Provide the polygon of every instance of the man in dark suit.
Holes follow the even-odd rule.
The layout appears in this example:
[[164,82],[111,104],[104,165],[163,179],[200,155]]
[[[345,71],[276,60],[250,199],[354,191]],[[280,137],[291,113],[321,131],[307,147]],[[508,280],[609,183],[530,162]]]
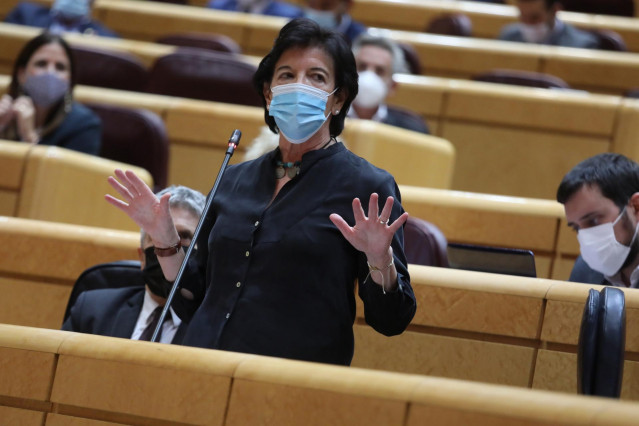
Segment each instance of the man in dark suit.
[[304,16],[301,8],[295,5],[283,1],[267,0],[211,0],[206,7],[219,10],[233,11],[258,14],[272,16],[286,17],[291,19]]
[[54,32],[71,32],[109,37],[119,37],[116,33],[105,27],[97,21],[92,20],[91,13],[93,4],[93,0],[56,0],[50,9],[39,4],[24,1],[20,2],[7,16],[4,21],[8,23],[44,28]]
[[394,93],[397,84],[393,78],[394,73],[407,73],[407,67],[402,50],[392,41],[386,38],[363,34],[353,43],[353,53],[356,60],[359,76],[359,91],[348,113],[349,117],[354,118],[369,119],[402,128],[428,134],[429,130],[425,122],[417,114],[387,105],[386,98]]
[[621,154],[603,153],[583,161],[573,168],[563,179],[557,191],[557,201],[563,204],[568,225],[576,231],[581,253],[572,271],[570,281],[604,284],[622,287],[639,288],[639,240],[636,235],[639,225],[639,165]]
[[307,7],[304,11],[304,16],[315,21],[323,28],[334,30],[342,34],[350,44],[359,36],[366,31],[366,27],[362,24],[353,20],[349,13],[354,0],[306,0]]
[[[182,186],[172,186],[161,191],[156,195],[160,198],[170,193],[169,206],[171,215],[180,236],[180,242],[173,247],[167,248],[155,248],[151,239],[146,233],[141,232],[141,246],[138,250],[145,286],[140,286],[91,290],[81,293],[72,307],[69,316],[62,326],[63,330],[140,340],[150,340],[171,287],[171,283],[165,280],[157,258],[179,248],[180,245],[188,247],[204,207],[205,198],[201,193]],[[180,343],[187,326],[171,308],[162,326],[159,341],[163,343]]]
[[561,8],[560,0],[517,0],[516,4],[519,10],[519,23],[508,25],[502,30],[499,36],[499,40],[542,44],[557,46],[597,49],[599,45],[597,37],[590,33],[579,30],[557,18],[556,14]]

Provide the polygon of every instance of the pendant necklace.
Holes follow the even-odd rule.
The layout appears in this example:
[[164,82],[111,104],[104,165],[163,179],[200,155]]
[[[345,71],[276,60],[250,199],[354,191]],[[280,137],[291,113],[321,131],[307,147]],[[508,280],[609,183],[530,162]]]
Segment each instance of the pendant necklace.
[[[275,174],[276,179],[282,179],[286,175],[291,179],[299,175],[300,171],[301,161],[289,162],[283,162],[278,160],[276,163]],[[324,149],[335,139],[331,137],[323,146],[318,149]]]

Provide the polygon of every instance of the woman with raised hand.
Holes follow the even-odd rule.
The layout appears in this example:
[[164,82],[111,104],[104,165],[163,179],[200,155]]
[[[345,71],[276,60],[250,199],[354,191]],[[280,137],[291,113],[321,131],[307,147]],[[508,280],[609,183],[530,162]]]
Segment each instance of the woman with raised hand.
[[[182,344],[312,361],[349,365],[354,351],[355,288],[363,301],[365,321],[382,334],[393,335],[403,332],[417,309],[403,253],[403,226],[407,217],[399,203],[399,190],[391,175],[350,152],[336,139],[343,129],[346,112],[357,93],[357,72],[353,56],[344,38],[306,19],[295,19],[283,27],[270,53],[261,62],[253,81],[264,101],[266,124],[279,135],[279,147],[263,156],[227,168],[197,242],[197,250],[188,265],[172,308],[190,325]],[[166,278],[173,281],[184,257],[177,234],[168,214],[167,196],[158,199],[134,173],[118,171],[109,180],[122,199],[107,195],[107,200],[127,213],[151,236]]]

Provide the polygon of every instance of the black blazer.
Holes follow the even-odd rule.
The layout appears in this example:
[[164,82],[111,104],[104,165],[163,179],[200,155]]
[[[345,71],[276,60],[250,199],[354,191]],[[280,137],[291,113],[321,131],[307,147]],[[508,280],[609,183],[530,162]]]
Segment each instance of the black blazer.
[[[130,287],[101,289],[82,292],[75,303],[71,308],[70,314],[62,326],[62,330],[115,337],[130,338],[132,334],[143,304],[145,287]],[[182,322],[175,334],[172,343],[177,344],[181,343],[187,324]]]
[[605,279],[604,275],[590,268],[580,255],[576,260],[570,275],[569,281],[574,282],[585,283],[590,284],[609,285],[608,281]]

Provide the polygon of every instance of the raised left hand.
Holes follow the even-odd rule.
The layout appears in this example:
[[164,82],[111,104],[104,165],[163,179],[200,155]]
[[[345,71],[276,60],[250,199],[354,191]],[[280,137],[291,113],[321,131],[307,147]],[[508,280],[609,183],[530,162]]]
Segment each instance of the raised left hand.
[[331,214],[330,219],[354,248],[365,253],[370,264],[377,266],[387,265],[389,261],[390,244],[395,233],[406,221],[409,213],[404,213],[392,223],[388,223],[394,201],[393,197],[388,197],[380,214],[378,204],[378,194],[372,193],[369,200],[368,217],[364,213],[360,200],[355,198],[352,204],[355,223],[352,227],[338,214]]

